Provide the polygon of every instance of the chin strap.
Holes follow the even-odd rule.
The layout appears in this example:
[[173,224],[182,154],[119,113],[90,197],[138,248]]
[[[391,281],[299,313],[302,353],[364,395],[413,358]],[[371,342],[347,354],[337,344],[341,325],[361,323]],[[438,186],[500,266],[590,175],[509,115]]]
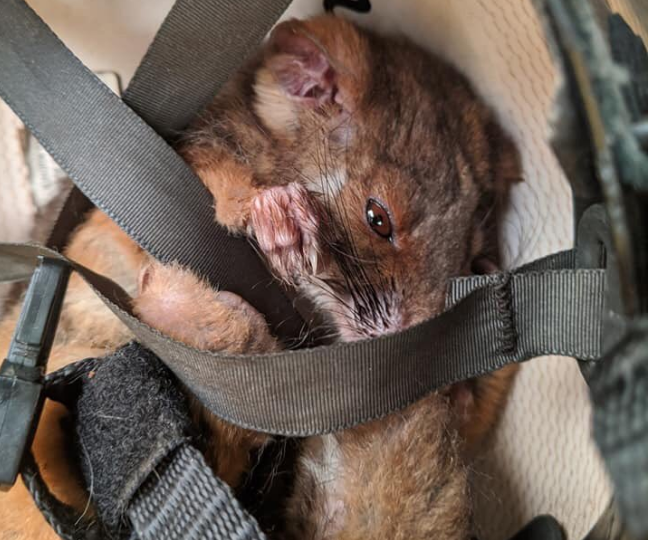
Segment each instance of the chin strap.
[[[110,539],[149,540],[268,540],[253,516],[242,506],[228,486],[215,476],[200,452],[193,445],[194,438],[186,401],[173,375],[153,354],[136,343],[131,343],[105,357],[81,360],[47,376],[44,382],[46,395],[69,407],[73,420],[65,425],[72,427],[83,476],[96,516],[82,515],[54,497],[43,480],[33,456],[28,452],[22,471],[23,480],[45,518],[59,536],[66,540],[106,540]],[[548,515],[535,518],[511,540],[564,540],[564,534],[559,524]],[[605,535],[594,540],[607,540]]]
[[509,364],[544,355],[561,355],[592,362],[600,358],[601,325],[605,297],[606,271],[602,269],[574,269],[575,252],[563,252],[510,272],[454,279],[449,283],[448,309],[440,315],[402,332],[371,340],[261,355],[235,355],[197,350],[166,337],[137,319],[130,311],[130,298],[117,284],[47,248],[24,244],[0,244],[0,280],[31,273],[38,256],[66,261],[130,330],[138,341],[154,352],[212,413],[238,426],[278,435],[303,436],[328,433],[351,427],[402,409],[431,392],[457,382],[489,373]]

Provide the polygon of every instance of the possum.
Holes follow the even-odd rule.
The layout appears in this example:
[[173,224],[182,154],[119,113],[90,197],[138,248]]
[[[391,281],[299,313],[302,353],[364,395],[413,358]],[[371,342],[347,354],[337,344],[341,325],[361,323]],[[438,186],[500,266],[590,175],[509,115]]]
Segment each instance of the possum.
[[[275,275],[311,300],[341,342],[371,338],[405,329],[443,311],[448,280],[497,260],[495,210],[504,203],[510,183],[520,177],[516,149],[460,73],[403,39],[379,37],[338,18],[328,16],[306,21],[291,21],[278,25],[261,53],[187,131],[179,149],[215,197],[216,219],[234,233],[252,237]],[[304,443],[294,493],[288,505],[289,523],[296,538],[428,538],[434,534],[459,538],[468,535],[469,508],[461,448],[473,450],[494,423],[514,370],[508,369],[490,377],[460,384],[441,395],[434,394],[395,416],[337,434],[311,438]],[[190,276],[167,270],[155,292],[144,288],[134,307],[142,319],[186,342],[205,344],[211,340],[202,335],[226,324],[215,311],[196,318],[193,307],[207,285],[187,283],[185,306],[168,306],[168,290]],[[257,316],[226,339],[264,341],[271,351],[278,346]]]
[[[291,20],[277,25],[266,42],[182,136],[176,148],[214,196],[215,219],[230,232],[251,238],[275,275],[314,305],[331,335],[341,341],[361,340],[404,330],[443,311],[449,279],[498,266],[497,223],[512,183],[521,179],[519,156],[512,142],[463,76],[452,67],[404,38],[381,36],[330,14],[304,21]],[[294,490],[286,504],[287,538],[344,540],[375,538],[423,540],[431,537],[468,538],[470,534],[470,503],[466,466],[498,419],[515,374],[515,366],[506,369],[435,392],[404,410],[347,431],[305,439],[297,465]],[[133,311],[145,322],[176,339],[205,350],[250,353],[277,351],[283,346],[271,334],[261,314],[234,293],[214,290],[183,267],[155,263],[105,216],[96,210],[74,235],[66,251],[70,257],[122,283],[134,296]],[[71,360],[109,350],[131,338],[127,331],[101,308],[78,278],[72,279],[50,365],[57,369]],[[249,469],[251,453],[268,442],[270,436],[239,428],[216,418],[194,401],[193,418],[210,432],[205,455],[218,476],[236,487]],[[0,498],[0,530],[16,532],[16,538],[50,538],[21,485]],[[84,495],[60,475],[67,468],[57,456],[45,476],[59,496],[78,506]],[[48,437],[54,429],[50,422],[36,434],[35,453],[39,463],[48,462]],[[14,311],[0,327],[0,349],[7,344]],[[49,404],[45,416],[60,414]]]

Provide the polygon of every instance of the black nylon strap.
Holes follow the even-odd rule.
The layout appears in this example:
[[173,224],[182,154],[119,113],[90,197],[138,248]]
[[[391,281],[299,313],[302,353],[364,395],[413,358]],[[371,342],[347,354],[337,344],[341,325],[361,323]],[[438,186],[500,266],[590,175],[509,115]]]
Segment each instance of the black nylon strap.
[[[140,342],[157,354],[165,363],[213,413],[239,426],[282,435],[304,436],[340,430],[399,410],[434,390],[449,384],[494,371],[510,363],[550,354],[571,356],[583,360],[597,360],[600,356],[600,333],[606,278],[604,270],[563,268],[558,270],[551,257],[518,272],[459,278],[451,282],[448,297],[449,311],[403,332],[367,341],[255,356],[222,354],[199,351],[171,340],[137,320],[128,312],[129,298],[116,284],[72,262],[74,267],[109,307],[130,329]],[[0,282],[6,276],[29,276],[38,254],[64,257],[43,247],[30,245],[0,244]],[[572,254],[556,254],[556,262],[571,265],[574,259]]]
[[[93,501],[101,520],[87,518],[56,498],[44,481],[32,453],[27,451],[22,470],[22,477],[38,508],[57,535],[66,540],[99,540],[128,537],[143,540],[184,540],[210,538],[217,540],[262,540],[266,538],[253,517],[241,506],[228,486],[214,475],[200,452],[185,440],[188,418],[184,400],[173,383],[159,367],[159,360],[136,344],[130,344],[106,358],[90,358],[64,367],[46,377],[46,394],[76,411],[75,424],[86,468],[91,464],[91,471],[86,470],[86,485],[91,485]],[[116,387],[111,395],[111,378],[117,377],[130,361],[136,362],[139,380],[127,396]],[[132,434],[115,442],[114,437],[124,429]],[[130,518],[134,533],[130,535],[124,517]],[[101,415],[91,402],[96,399],[101,401]],[[94,442],[87,436],[94,430]]]
[[70,234],[74,228],[83,222],[89,210],[94,207],[91,202],[74,184],[66,197],[47,239],[46,245],[49,247],[58,251],[62,251],[67,245]]
[[88,197],[144,248],[161,261],[178,261],[221,287],[241,295],[264,314],[277,336],[286,339],[295,339],[301,334],[303,323],[280,287],[271,277],[250,245],[243,239],[231,237],[214,222],[211,196],[189,168],[165,142],[81,63],[22,0],[0,0],[0,95]]
[[56,498],[44,481],[31,450],[28,450],[24,458],[21,473],[24,484],[31,495],[35,504],[47,522],[61,539],[66,540],[108,540],[101,527],[97,522],[91,522],[85,519],[81,519],[75,509],[65,504]]
[[157,474],[152,474],[132,500],[128,513],[138,538],[142,540],[200,540],[208,538],[216,540],[265,540],[266,536],[260,530],[256,520],[241,507],[228,486],[214,475],[199,451],[186,444],[176,450],[157,470]]
[[[77,510],[59,500],[51,491],[41,475],[40,469],[31,451],[29,449],[23,459],[21,474],[25,486],[31,495],[36,506],[40,511],[44,518],[60,538],[64,540],[108,540],[109,536],[98,521],[79,514]],[[98,366],[99,359],[89,358],[66,366],[52,373],[47,374],[45,378],[45,390],[47,397],[65,404],[68,408],[72,407],[77,398],[79,390],[79,382]]]
[[[258,5],[254,2],[198,0],[177,0],[162,24],[123,96],[123,101],[167,141],[172,141],[177,133],[182,130],[213,97],[245,58],[259,42],[289,4],[290,0],[275,0]],[[75,185],[60,212],[47,244],[52,249],[63,250],[70,232],[82,222],[85,212],[93,206]],[[248,24],[254,18],[256,24]],[[223,29],[229,30],[223,36]],[[222,46],[225,39],[228,46]]]
[[168,141],[173,140],[214,96],[257,46],[292,1],[286,0],[243,1],[239,0],[177,0],[161,27],[122,98],[158,133]]

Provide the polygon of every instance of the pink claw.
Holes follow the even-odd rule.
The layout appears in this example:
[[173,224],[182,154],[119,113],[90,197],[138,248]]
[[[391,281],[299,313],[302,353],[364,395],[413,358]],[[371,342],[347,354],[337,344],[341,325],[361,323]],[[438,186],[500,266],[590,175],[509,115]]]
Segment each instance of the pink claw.
[[283,280],[292,281],[304,274],[316,274],[318,269],[319,255],[318,239],[320,220],[318,210],[312,197],[305,187],[297,183],[291,183],[285,186],[272,187],[257,195],[252,202],[251,222],[259,246],[274,269]]

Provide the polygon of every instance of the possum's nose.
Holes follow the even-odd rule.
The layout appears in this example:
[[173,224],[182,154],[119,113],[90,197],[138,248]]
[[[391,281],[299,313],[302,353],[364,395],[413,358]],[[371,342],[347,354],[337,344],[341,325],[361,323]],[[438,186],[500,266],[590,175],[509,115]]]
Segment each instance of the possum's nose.
[[397,312],[388,316],[379,316],[363,318],[362,320],[354,320],[349,323],[340,326],[340,334],[343,341],[356,341],[366,339],[375,338],[390,334],[396,333],[405,329],[409,326],[404,323],[405,319],[401,313]]

